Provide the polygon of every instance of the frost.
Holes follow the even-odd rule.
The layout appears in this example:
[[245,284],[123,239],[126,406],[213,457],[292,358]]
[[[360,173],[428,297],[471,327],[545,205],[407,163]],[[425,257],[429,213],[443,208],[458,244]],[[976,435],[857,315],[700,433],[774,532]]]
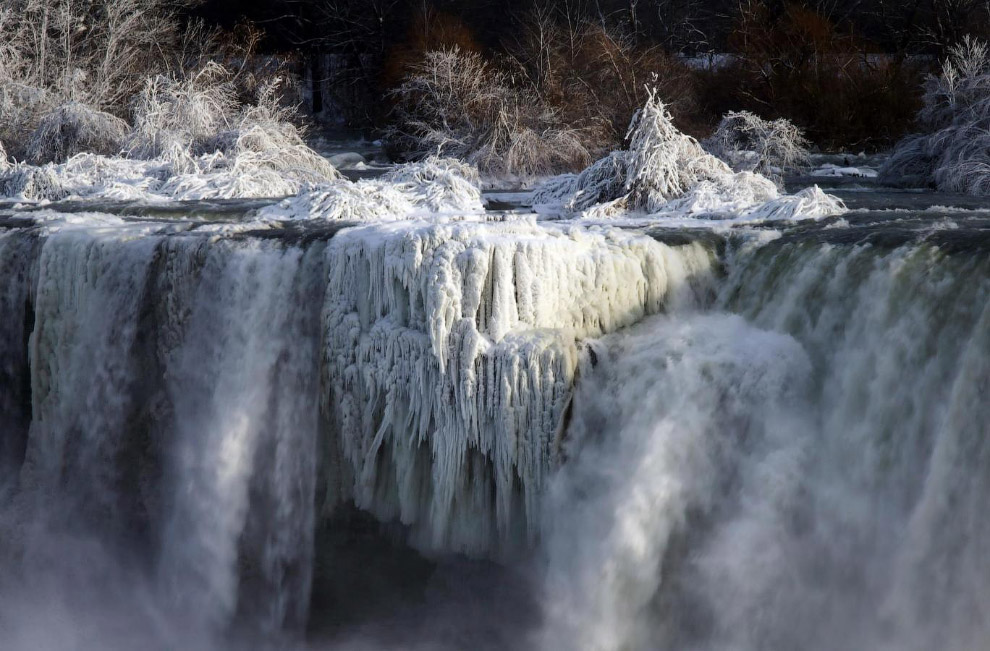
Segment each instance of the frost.
[[914,186],[933,186],[942,191],[959,192],[982,196],[990,195],[990,54],[986,44],[968,37],[951,51],[939,77],[930,76],[926,83],[924,105],[918,116],[923,132],[906,137],[899,143],[881,170],[881,180],[887,183]]
[[233,86],[223,80],[227,72],[218,64],[209,64],[196,74],[183,81],[163,74],[147,80],[143,89],[133,101],[133,129],[125,148],[130,157],[140,159],[160,159],[169,162],[177,172],[196,171],[194,155],[201,152],[222,130],[230,128],[236,108]]

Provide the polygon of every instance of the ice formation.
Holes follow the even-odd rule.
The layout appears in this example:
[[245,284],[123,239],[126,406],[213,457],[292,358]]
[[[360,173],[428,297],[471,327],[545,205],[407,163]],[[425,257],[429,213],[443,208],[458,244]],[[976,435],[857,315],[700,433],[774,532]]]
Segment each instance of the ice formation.
[[962,43],[952,49],[938,77],[930,76],[926,83],[924,106],[917,117],[923,132],[905,137],[896,147],[881,169],[880,177],[883,182],[911,186],[933,186],[941,191],[966,193],[980,196],[990,195],[990,54],[986,44],[967,37]]
[[[577,175],[567,174],[549,180],[534,192],[533,203],[543,213],[599,219],[635,214],[668,218],[672,216],[728,219],[745,215],[763,215],[784,219],[811,219],[841,212],[843,208],[839,200],[783,201],[773,181],[753,172],[734,172],[727,164],[705,151],[696,140],[678,131],[673,125],[668,111],[655,95],[651,94],[645,106],[633,119],[628,135],[629,149],[610,154]],[[794,210],[780,210],[780,203],[790,206]],[[801,210],[810,205],[814,208],[809,213]],[[771,206],[767,202],[780,202]]]
[[341,232],[331,243],[331,286],[341,289],[327,307],[327,370],[331,411],[359,507],[410,526],[420,548],[499,556],[532,542],[538,528],[538,502],[547,473],[554,466],[560,430],[575,376],[579,341],[622,328],[692,295],[691,285],[710,274],[710,253],[698,244],[676,251],[638,234],[521,223],[485,224],[465,222],[448,224],[370,225]]

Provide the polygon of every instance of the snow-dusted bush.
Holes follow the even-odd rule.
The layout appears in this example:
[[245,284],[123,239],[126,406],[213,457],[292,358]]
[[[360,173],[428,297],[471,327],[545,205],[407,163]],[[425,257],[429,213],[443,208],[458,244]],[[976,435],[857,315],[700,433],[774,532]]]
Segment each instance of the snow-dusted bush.
[[550,179],[533,193],[534,205],[588,218],[606,218],[632,213],[662,216],[701,216],[718,219],[732,218],[752,213],[765,205],[768,218],[783,219],[786,215],[819,218],[831,208],[840,213],[844,209],[840,202],[824,195],[815,187],[807,197],[781,198],[774,182],[754,172],[734,172],[726,163],[704,150],[697,141],[675,129],[666,106],[650,91],[646,104],[633,118],[627,138],[630,147],[604,157],[577,175],[569,174]]
[[227,70],[216,64],[209,64],[202,69],[182,80],[173,76],[159,75],[147,80],[141,91],[132,101],[133,130],[126,144],[126,151],[130,157],[140,159],[164,159],[172,163],[177,170],[191,171],[196,168],[193,160],[223,130],[229,128],[237,108],[233,86],[229,83]]
[[279,93],[280,79],[276,78],[259,87],[256,104],[245,106],[237,117],[235,127],[219,133],[207,147],[222,152],[233,159],[232,171],[249,173],[253,170],[264,170],[280,174],[297,182],[318,183],[335,180],[340,175],[329,161],[306,145],[302,133],[293,121],[295,116],[292,110],[282,105]]
[[13,198],[30,201],[56,201],[66,198],[70,194],[63,184],[57,173],[48,167],[36,167],[28,165],[18,164],[0,173],[0,194],[5,197]]
[[473,214],[484,212],[477,169],[460,161],[430,157],[423,161],[401,165],[379,179],[354,182],[343,180],[316,187],[261,211],[260,218],[281,220],[296,219],[313,219],[359,221],[387,221],[404,220],[421,213],[452,213],[456,215]]
[[27,151],[27,159],[36,164],[51,162],[63,162],[79,153],[85,152],[103,155],[114,155],[119,153],[130,126],[123,120],[115,116],[94,109],[78,102],[69,102],[58,107],[43,117],[28,142]]
[[748,111],[728,112],[723,118],[712,136],[703,143],[706,150],[728,163],[737,172],[746,171],[755,172],[779,182],[783,173],[806,166],[809,158],[808,143],[801,129],[786,119],[765,120]]
[[394,122],[387,136],[391,146],[413,160],[436,154],[463,159],[475,165],[486,175],[527,177],[540,176],[583,167],[592,160],[593,154],[587,144],[594,130],[573,129],[561,123],[554,111],[545,106],[531,88],[514,86],[507,75],[487,62],[478,53],[464,52],[456,48],[428,52],[423,61],[413,66],[401,85],[392,92],[396,102]]
[[990,195],[990,53],[986,43],[968,38],[952,49],[938,76],[929,76],[925,85],[924,105],[918,116],[921,132],[907,137],[898,144],[881,170],[881,181],[903,185],[929,185],[943,191],[962,192],[977,195]]

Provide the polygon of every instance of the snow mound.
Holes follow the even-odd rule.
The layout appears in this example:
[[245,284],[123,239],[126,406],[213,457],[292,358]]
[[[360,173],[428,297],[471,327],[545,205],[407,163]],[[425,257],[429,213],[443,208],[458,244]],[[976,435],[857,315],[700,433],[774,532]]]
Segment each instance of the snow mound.
[[744,212],[744,217],[751,220],[768,221],[778,220],[821,219],[845,213],[847,209],[844,203],[837,197],[824,193],[817,185],[804,189],[793,195],[784,195],[766,202]]
[[109,156],[120,153],[124,141],[129,131],[129,125],[123,120],[115,116],[94,109],[78,102],[69,102],[58,107],[43,117],[27,144],[27,156],[30,161],[37,164],[52,162],[61,163],[77,154],[85,152]]
[[765,120],[748,111],[728,112],[722,119],[713,135],[703,143],[706,150],[727,163],[737,172],[750,171],[769,177],[779,183],[784,171],[805,167],[809,161],[808,142],[799,128],[786,119]]
[[[563,228],[533,223],[409,222],[365,225],[342,231],[329,242],[330,286],[340,293],[326,303],[326,378],[330,388],[325,405],[342,459],[339,478],[357,505],[385,521],[402,521],[419,549],[501,557],[527,546],[537,533],[539,504],[544,484],[556,463],[559,440],[574,383],[580,341],[631,325],[690,294],[690,281],[711,274],[712,254],[698,244],[674,249],[645,236],[613,229]],[[342,494],[336,485],[327,494]]]
[[[662,218],[695,216],[722,219],[759,214],[764,203],[782,200],[774,181],[754,172],[734,172],[726,163],[705,151],[696,140],[678,131],[661,101],[652,92],[645,106],[633,119],[628,135],[629,149],[611,153],[577,175],[569,174],[552,178],[534,191],[533,203],[541,213],[560,213],[566,216],[590,219],[606,219],[637,214]],[[820,218],[825,206],[841,207],[841,202],[831,198],[827,202],[803,200],[787,201],[767,206],[765,214],[780,215],[789,214],[792,219]],[[795,211],[779,209],[784,204],[794,207]],[[822,194],[816,187],[808,196]]]
[[298,195],[261,210],[258,218],[278,220],[313,219],[360,221],[396,221],[427,213],[454,213],[458,215],[484,213],[478,170],[472,166],[456,160],[432,157],[423,161],[398,166],[379,179],[358,181],[354,183],[344,180],[312,187]]
[[952,49],[938,77],[930,76],[926,82],[924,105],[918,116],[923,132],[903,138],[879,172],[881,181],[889,184],[912,186],[933,186],[941,191],[965,193],[980,196],[990,195],[990,53],[986,44],[966,37],[959,45]]

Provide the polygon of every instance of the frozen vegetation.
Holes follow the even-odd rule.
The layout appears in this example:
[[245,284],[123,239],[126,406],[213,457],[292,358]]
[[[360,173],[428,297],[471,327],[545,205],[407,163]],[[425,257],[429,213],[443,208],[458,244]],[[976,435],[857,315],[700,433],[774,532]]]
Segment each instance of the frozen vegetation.
[[591,219],[611,218],[635,214],[654,218],[688,217],[743,221],[819,218],[844,212],[841,201],[823,193],[815,186],[793,196],[781,196],[774,182],[754,171],[735,171],[726,163],[708,152],[694,139],[678,131],[664,105],[653,93],[645,106],[633,119],[628,134],[629,149],[611,153],[578,174],[566,174],[551,179],[536,190],[533,200],[541,211]]
[[455,159],[430,157],[422,161],[398,165],[378,179],[353,182],[342,179],[330,183],[306,188],[298,195],[262,210],[259,215],[263,219],[316,219],[358,221],[395,221],[432,213],[479,214],[485,210],[480,189],[480,181],[476,168]]
[[703,143],[706,150],[726,162],[736,172],[749,171],[763,175],[780,183],[784,173],[806,167],[809,161],[808,142],[799,128],[786,119],[765,120],[746,110],[726,114],[711,137]]
[[403,82],[394,92],[396,107],[395,123],[388,135],[389,140],[413,159],[435,154],[460,158],[475,165],[485,174],[494,177],[521,177],[546,176],[567,169],[581,168],[593,159],[589,149],[590,129],[578,129],[563,124],[557,112],[545,105],[533,89],[513,86],[508,75],[496,69],[476,53],[462,51],[456,47],[427,53],[423,61],[413,66]]
[[925,186],[944,191],[990,196],[990,53],[985,43],[968,38],[953,49],[943,65],[941,74],[928,77],[925,87],[924,105],[918,116],[920,131],[903,139],[896,147],[881,171],[881,178],[884,182],[909,186]]

